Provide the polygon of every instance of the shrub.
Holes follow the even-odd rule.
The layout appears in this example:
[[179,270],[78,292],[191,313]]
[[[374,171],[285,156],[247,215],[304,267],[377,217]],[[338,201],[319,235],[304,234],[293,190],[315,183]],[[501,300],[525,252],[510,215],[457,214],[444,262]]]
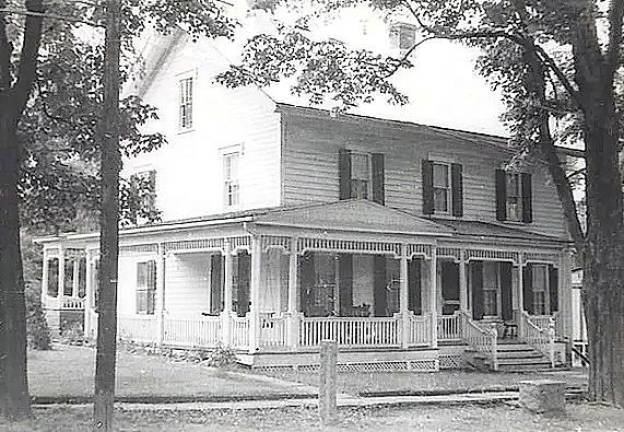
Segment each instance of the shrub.
[[85,345],[85,338],[82,323],[78,322],[74,322],[70,324],[64,322],[61,328],[61,333],[60,338],[61,342],[66,344],[73,345]]
[[202,361],[203,364],[214,367],[222,368],[230,366],[236,363],[236,359],[237,359],[235,351],[229,348],[220,346],[207,353],[205,357]]
[[44,311],[41,303],[40,290],[36,288],[33,283],[27,282],[25,286],[26,315],[27,319],[26,323],[27,327],[27,340],[29,348],[37,350],[47,350],[51,349],[51,341],[49,328],[46,320]]

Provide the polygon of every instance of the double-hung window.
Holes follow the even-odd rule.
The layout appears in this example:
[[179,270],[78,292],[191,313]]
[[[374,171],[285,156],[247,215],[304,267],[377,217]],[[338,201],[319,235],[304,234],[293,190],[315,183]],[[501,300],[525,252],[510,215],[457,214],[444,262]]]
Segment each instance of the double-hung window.
[[532,268],[533,312],[534,315],[545,315],[550,312],[547,302],[549,297],[548,294],[548,267],[545,265],[533,265]]
[[520,180],[520,175],[516,173],[507,173],[506,178],[507,197],[506,204],[507,219],[511,221],[522,221],[522,184]]
[[180,80],[179,83],[179,126],[180,130],[190,130],[193,126],[193,91],[194,83],[192,77],[188,77]]
[[224,199],[226,208],[239,206],[240,200],[239,171],[239,152],[234,152],[223,155],[224,190]]
[[351,152],[351,198],[368,199],[371,195],[371,189],[372,185],[371,176],[371,165],[370,154]]
[[136,313],[149,315],[154,314],[155,297],[156,287],[156,264],[155,260],[151,260],[137,263],[137,274],[136,297]]
[[498,316],[498,292],[499,278],[497,266],[492,263],[486,263],[483,267],[483,312],[484,316]]
[[449,213],[451,192],[450,189],[450,170],[448,164],[434,162],[433,167],[433,187],[434,209],[434,213]]

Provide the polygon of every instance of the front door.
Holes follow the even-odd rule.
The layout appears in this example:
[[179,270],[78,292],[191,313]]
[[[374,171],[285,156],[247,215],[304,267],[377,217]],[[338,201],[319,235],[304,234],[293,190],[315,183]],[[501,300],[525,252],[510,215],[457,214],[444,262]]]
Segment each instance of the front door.
[[460,308],[459,268],[459,264],[449,261],[442,261],[442,268],[441,280],[442,290],[442,315],[451,315]]

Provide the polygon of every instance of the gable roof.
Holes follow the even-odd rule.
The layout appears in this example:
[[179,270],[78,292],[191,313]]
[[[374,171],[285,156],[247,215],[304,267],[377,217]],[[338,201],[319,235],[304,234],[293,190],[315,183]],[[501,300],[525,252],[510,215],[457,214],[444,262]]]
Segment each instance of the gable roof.
[[272,225],[329,230],[403,234],[432,236],[448,236],[452,235],[453,230],[430,220],[418,217],[409,213],[387,207],[368,200],[352,199],[297,208],[273,210],[253,218],[257,225]]

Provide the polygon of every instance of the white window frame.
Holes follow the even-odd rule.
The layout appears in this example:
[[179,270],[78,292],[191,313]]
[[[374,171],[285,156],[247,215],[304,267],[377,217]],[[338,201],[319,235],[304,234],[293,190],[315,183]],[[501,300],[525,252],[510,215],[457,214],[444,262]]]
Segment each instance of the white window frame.
[[[446,161],[432,160],[432,188],[433,200],[434,214],[450,215],[452,211],[452,182],[451,163]],[[445,166],[447,170],[447,184],[446,188],[436,187],[435,182],[435,165],[441,166]],[[446,211],[436,209],[436,189],[446,189]]]
[[[505,205],[506,217],[507,221],[516,222],[523,222],[523,198],[522,181],[522,177],[520,173],[506,173],[505,180],[505,184],[506,198]],[[517,199],[516,208],[516,218],[512,217],[511,206],[513,205],[510,201],[509,178],[513,176],[516,178],[518,187],[517,190],[517,196],[513,197]]]
[[[188,131],[193,129],[194,122],[194,118],[193,114],[194,110],[194,97],[195,77],[192,75],[186,75],[178,77],[177,87],[178,93],[178,127],[180,131]],[[190,86],[186,86],[189,84],[190,82]]]
[[[230,209],[240,206],[240,161],[241,152],[237,151],[231,151],[223,154],[222,155],[223,183],[224,203],[224,207]],[[231,163],[230,166],[230,175],[228,175],[227,162],[230,159],[236,157],[236,174],[233,178],[231,175]]]
[[372,200],[373,190],[373,182],[372,161],[372,157],[370,153],[354,151],[351,152],[351,170],[350,174],[351,190],[351,198],[358,198],[354,195],[354,191],[353,184],[354,180],[362,180],[364,179],[354,178],[354,158],[359,156],[361,157],[365,157],[367,161],[367,165],[368,177],[366,180],[366,196],[364,199]]

